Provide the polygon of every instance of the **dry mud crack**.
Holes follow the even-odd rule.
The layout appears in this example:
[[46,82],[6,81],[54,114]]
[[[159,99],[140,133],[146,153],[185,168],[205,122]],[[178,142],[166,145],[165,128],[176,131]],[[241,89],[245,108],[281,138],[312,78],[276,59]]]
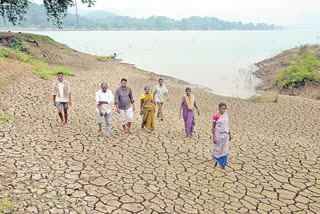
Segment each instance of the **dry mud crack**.
[[[157,77],[127,65],[108,62],[99,62],[89,59],[75,60],[72,70],[77,76],[66,78],[71,82],[73,102],[69,112],[71,124],[66,128],[58,127],[58,117],[52,103],[51,90],[52,82],[39,79],[28,73],[17,83],[8,87],[7,91],[1,94],[0,102],[6,107],[6,111],[16,117],[16,122],[0,123],[0,199],[7,197],[17,213],[320,213],[320,176],[319,121],[320,115],[319,102],[301,98],[282,96],[279,104],[267,103],[258,104],[239,99],[218,96],[199,89],[193,90],[202,114],[196,118],[196,134],[190,139],[184,139],[183,121],[178,118],[179,105],[185,86],[168,79],[166,83],[170,92],[171,102],[165,104],[165,118],[163,122],[156,120],[156,130],[152,135],[139,130],[141,117],[135,112],[134,129],[135,133],[131,135],[122,135],[118,115],[113,108],[111,139],[107,139],[102,135],[98,136],[97,129],[94,96],[102,81],[107,81],[113,93],[118,86],[120,78],[127,77],[137,102],[145,85],[155,85]],[[234,140],[230,143],[229,166],[230,171],[226,172],[213,168],[210,139],[212,116],[217,110],[217,104],[221,101],[227,102]]]

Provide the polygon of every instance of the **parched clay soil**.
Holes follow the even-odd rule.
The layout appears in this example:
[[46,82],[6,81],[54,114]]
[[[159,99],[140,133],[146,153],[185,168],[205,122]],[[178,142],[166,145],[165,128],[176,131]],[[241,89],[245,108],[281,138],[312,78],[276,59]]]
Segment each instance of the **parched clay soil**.
[[[186,85],[168,78],[165,82],[169,90],[171,101],[164,106],[165,121],[156,120],[156,132],[149,134],[140,129],[141,118],[137,110],[134,115],[133,134],[121,134],[121,127],[118,115],[113,107],[111,139],[97,133],[95,95],[102,81],[106,81],[114,94],[122,77],[126,77],[133,92],[138,107],[139,99],[145,85],[154,86],[157,82],[157,75],[114,61],[102,62],[89,55],[61,48],[52,62],[67,65],[77,76],[65,78],[70,81],[72,89],[72,105],[69,110],[69,126],[65,128],[58,127],[58,116],[52,100],[52,81],[42,80],[31,74],[27,68],[14,83],[7,84],[0,96],[1,112],[11,116],[8,123],[0,123],[0,198],[10,197],[16,213],[209,213],[320,213],[320,171],[319,126],[320,110],[318,101],[281,95],[279,103],[252,103],[246,100],[214,95],[202,89],[193,89],[202,116],[196,118],[196,132],[191,139],[184,139],[184,122],[179,117],[179,107]],[[217,104],[222,101],[227,103],[233,139],[230,143],[228,171],[224,171],[213,166],[210,137],[213,114],[217,112]]]

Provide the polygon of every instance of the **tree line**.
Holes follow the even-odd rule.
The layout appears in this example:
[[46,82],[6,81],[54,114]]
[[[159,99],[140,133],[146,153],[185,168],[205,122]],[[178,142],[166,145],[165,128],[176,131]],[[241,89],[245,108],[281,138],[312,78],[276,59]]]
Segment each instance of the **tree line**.
[[[282,27],[270,24],[260,23],[255,24],[251,23],[236,22],[224,21],[214,17],[203,17],[195,16],[178,20],[177,20],[162,16],[154,16],[147,18],[136,18],[125,16],[107,16],[104,18],[97,19],[84,16],[79,16],[79,29],[96,30],[273,30],[282,29]],[[60,19],[60,23],[58,26],[56,21],[49,20],[47,14],[48,14],[47,10],[43,5],[39,5],[34,3],[30,3],[23,20],[19,23],[15,25],[10,22],[3,22],[6,20],[2,20],[1,24],[2,28],[15,28],[13,27],[22,28],[56,28],[61,27],[69,29],[77,29],[76,15],[68,13]]]

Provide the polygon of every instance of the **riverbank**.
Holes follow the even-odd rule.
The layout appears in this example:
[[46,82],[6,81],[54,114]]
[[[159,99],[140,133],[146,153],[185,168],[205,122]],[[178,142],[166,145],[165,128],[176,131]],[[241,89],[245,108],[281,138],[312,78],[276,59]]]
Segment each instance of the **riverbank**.
[[[313,57],[318,61],[320,58],[320,45],[304,45],[299,47],[286,50],[274,57],[259,62],[255,64],[259,69],[253,73],[255,75],[263,80],[257,87],[257,90],[264,91],[278,91],[282,94],[293,96],[298,96],[318,100],[320,100],[320,76],[318,82],[313,82],[303,81],[295,83],[295,85],[291,87],[285,88],[281,86],[277,83],[277,76],[285,69],[292,65],[296,64],[298,60],[308,56]],[[316,71],[320,72],[319,65]]]
[[[17,213],[84,213],[213,213],[281,212],[286,213],[302,211],[320,212],[317,195],[320,190],[319,145],[320,140],[318,127],[320,115],[317,101],[303,98],[280,95],[280,103],[253,103],[243,99],[219,96],[200,89],[192,90],[202,115],[196,118],[196,134],[190,139],[185,139],[183,122],[179,117],[179,107],[181,99],[188,84],[164,77],[165,83],[169,90],[171,101],[164,106],[165,121],[156,120],[156,130],[152,135],[140,130],[139,110],[134,113],[133,135],[122,135],[119,117],[113,106],[111,140],[97,133],[95,102],[94,98],[101,82],[106,81],[113,92],[119,87],[120,78],[128,78],[128,86],[132,88],[137,107],[145,85],[153,86],[157,83],[158,75],[115,61],[102,61],[93,56],[76,51],[51,40],[34,37],[39,46],[32,42],[24,42],[30,51],[46,61],[50,67],[64,66],[76,75],[64,77],[71,83],[73,102],[69,112],[70,120],[68,128],[58,128],[58,116],[52,103],[51,90],[53,80],[45,80],[33,73],[33,66],[19,60],[0,57],[1,80],[6,82],[2,89],[0,98],[2,119],[0,126],[0,200],[7,198],[7,202],[0,202],[0,206],[11,205]],[[222,101],[227,103],[233,137],[230,143],[229,160],[229,172],[213,168],[210,138],[213,113],[217,113],[217,104]],[[306,106],[314,110],[306,112]],[[18,73],[15,78],[9,76]]]

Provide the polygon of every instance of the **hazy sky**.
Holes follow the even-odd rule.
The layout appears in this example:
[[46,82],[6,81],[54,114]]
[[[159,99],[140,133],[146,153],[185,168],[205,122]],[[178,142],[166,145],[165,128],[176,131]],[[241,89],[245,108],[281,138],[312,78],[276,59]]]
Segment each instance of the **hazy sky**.
[[[214,16],[226,20],[250,22],[264,22],[282,25],[290,25],[292,26],[312,22],[312,23],[319,22],[320,14],[320,0],[96,0],[96,4],[93,9],[98,10],[108,10],[116,13],[120,15],[125,15],[135,17],[148,17],[153,15],[160,16],[166,16],[179,19],[185,17],[194,16]],[[86,8],[86,6],[80,4],[78,8]],[[37,2],[41,2],[41,0],[34,0]]]

